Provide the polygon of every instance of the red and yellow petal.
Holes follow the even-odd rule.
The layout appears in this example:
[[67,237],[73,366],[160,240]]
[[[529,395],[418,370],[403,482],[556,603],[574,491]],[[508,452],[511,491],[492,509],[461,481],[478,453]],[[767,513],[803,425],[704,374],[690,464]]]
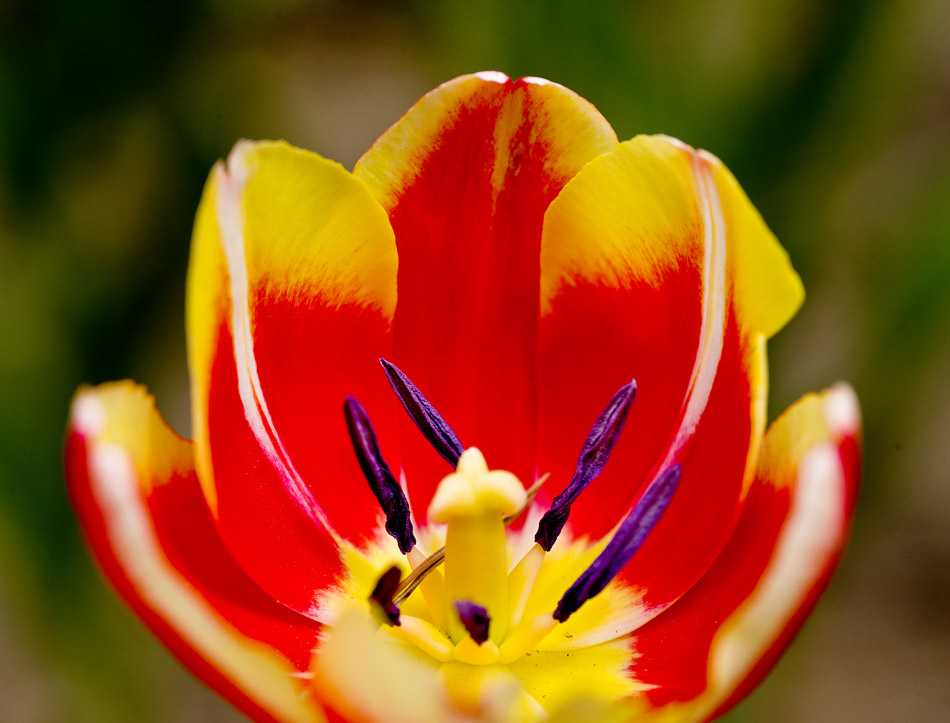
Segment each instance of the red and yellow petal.
[[243,568],[277,600],[316,618],[315,595],[339,573],[337,546],[344,539],[360,541],[375,534],[380,510],[360,471],[347,434],[342,405],[347,394],[360,399],[373,418],[387,459],[398,464],[394,420],[397,412],[377,358],[390,354],[390,330],[396,302],[397,257],[391,228],[382,208],[373,200],[364,183],[336,164],[281,142],[242,143],[211,174],[198,212],[188,282],[187,318],[197,470],[222,538]]
[[[632,377],[637,380],[638,394],[622,436],[602,476],[574,506],[571,522],[575,534],[598,536],[608,533],[656,475],[674,463],[682,464],[681,483],[671,506],[621,576],[642,598],[623,624],[629,631],[676,600],[707,570],[734,529],[754,468],[765,420],[766,387],[765,338],[788,320],[802,300],[801,285],[782,250],[735,183],[715,158],[666,137],[637,137],[591,162],[568,183],[546,213],[541,254],[541,312],[539,351],[540,458],[551,475],[552,494],[569,481],[579,447],[603,402]],[[769,279],[762,285],[748,280],[751,276]]]
[[254,720],[296,723],[323,721],[325,717],[300,673],[307,673],[320,625],[274,602],[245,575],[218,539],[194,470],[191,443],[178,437],[163,422],[145,390],[127,381],[80,390],[74,401],[66,441],[66,469],[69,491],[93,554],[115,589],[165,644],[195,674]]
[[702,720],[725,711],[747,694],[770,670],[822,593],[840,556],[854,509],[860,470],[860,416],[853,390],[843,384],[817,395],[809,395],[798,402],[774,423],[766,435],[755,478],[740,521],[726,548],[704,577],[681,599],[634,634],[631,674],[647,687],[646,700],[674,720]]
[[[389,214],[399,251],[399,299],[394,322],[394,362],[403,369],[454,428],[464,444],[481,448],[491,467],[510,470],[528,484],[535,476],[537,408],[535,379],[542,218],[550,202],[583,165],[617,145],[615,133],[591,104],[559,85],[528,77],[514,82],[498,72],[458,77],[425,96],[373,146],[354,168]],[[438,482],[449,470],[408,424],[402,439],[404,465],[417,517],[424,519],[426,506]]]

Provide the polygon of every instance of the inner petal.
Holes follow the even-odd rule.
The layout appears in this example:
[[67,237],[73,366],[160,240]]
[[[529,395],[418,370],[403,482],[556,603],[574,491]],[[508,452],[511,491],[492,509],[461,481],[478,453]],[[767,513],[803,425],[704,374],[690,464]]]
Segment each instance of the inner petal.
[[[399,299],[394,322],[395,347],[393,358],[453,425],[460,438],[477,444],[495,464],[529,482],[534,480],[537,400],[535,378],[541,232],[544,210],[567,181],[590,159],[610,149],[617,141],[612,129],[590,104],[560,86],[528,80],[511,81],[497,73],[459,78],[428,94],[363,157],[353,172],[365,180],[389,214],[399,250]],[[406,421],[401,440],[405,473],[411,482],[416,517],[424,520],[425,507],[446,468]]]
[[632,377],[638,382],[636,409],[600,480],[572,509],[571,526],[598,537],[607,533],[618,522],[662,456],[680,419],[700,343],[703,312],[703,219],[692,183],[688,157],[674,148],[647,138],[620,144],[615,151],[594,161],[567,186],[546,215],[542,256],[542,312],[539,349],[540,415],[539,457],[552,473],[552,493],[570,479],[574,450],[602,401]]
[[[577,503],[570,519],[576,534],[604,535],[643,493],[645,485],[665,468],[682,463],[682,491],[622,576],[643,598],[639,610],[632,608],[624,627],[630,631],[680,597],[708,568],[734,529],[753,470],[764,422],[766,389],[764,340],[787,320],[801,299],[800,284],[778,244],[718,160],[665,137],[640,137],[589,163],[565,188],[546,214],[542,252],[542,315],[540,331],[540,456],[561,485],[572,463],[568,439],[583,434],[582,420],[610,388],[633,376],[640,385],[636,411],[599,485]],[[768,286],[747,281],[758,274],[770,279]],[[686,543],[700,538],[702,546]]]
[[360,396],[386,440],[390,438],[389,390],[374,361],[389,348],[389,324],[395,304],[396,254],[388,219],[360,182],[336,164],[282,143],[243,143],[212,172],[197,216],[188,286],[188,333],[197,470],[223,541],[247,573],[278,600],[300,612],[313,616],[313,593],[334,571],[321,562],[324,548],[335,548],[342,538],[362,539],[375,523],[375,502],[350,449],[342,418],[343,388]]

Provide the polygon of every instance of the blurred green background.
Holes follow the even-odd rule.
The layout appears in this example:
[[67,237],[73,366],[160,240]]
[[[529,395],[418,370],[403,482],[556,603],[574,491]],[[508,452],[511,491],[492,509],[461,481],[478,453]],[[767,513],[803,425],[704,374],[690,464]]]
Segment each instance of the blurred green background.
[[846,378],[858,389],[866,420],[866,477],[852,543],[830,591],[773,676],[727,720],[793,722],[937,721],[950,711],[950,225],[950,5],[943,0],[604,2],[325,2],[242,0],[150,3],[0,0],[0,681],[0,720],[18,723],[73,721],[235,721],[239,717],[190,678],[113,598],[87,557],[65,496],[61,470],[61,438],[70,397],[79,383],[132,377],[148,385],[173,425],[189,432],[182,293],[193,215],[207,171],[240,138],[283,138],[349,165],[425,91],[458,74],[485,69],[556,79],[594,102],[624,139],[640,132],[664,132],[713,151],[728,164],[788,250],[809,291],[802,313],[770,344],[772,416],[803,393]]

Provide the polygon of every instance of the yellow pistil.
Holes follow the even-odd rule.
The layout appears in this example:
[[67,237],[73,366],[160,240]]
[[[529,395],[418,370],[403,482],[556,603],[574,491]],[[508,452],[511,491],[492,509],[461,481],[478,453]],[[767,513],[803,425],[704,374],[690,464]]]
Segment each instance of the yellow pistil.
[[445,547],[445,582],[450,634],[453,641],[461,641],[468,635],[451,601],[469,600],[483,606],[491,619],[490,638],[497,646],[504,640],[508,618],[507,561],[505,517],[521,509],[526,500],[525,490],[517,478],[509,472],[500,470],[489,471],[482,453],[475,447],[465,450],[459,459],[456,471],[442,480],[429,507],[428,514],[430,520],[447,524]]

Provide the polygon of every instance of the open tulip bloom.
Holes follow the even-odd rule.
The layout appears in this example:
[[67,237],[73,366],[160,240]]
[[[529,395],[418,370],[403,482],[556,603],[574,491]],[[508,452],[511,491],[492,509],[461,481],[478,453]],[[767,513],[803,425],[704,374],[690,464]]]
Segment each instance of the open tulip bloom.
[[580,720],[697,721],[713,719],[746,695],[775,663],[826,585],[840,554],[854,508],[859,466],[859,410],[853,391],[843,383],[798,401],[766,430],[767,342],[803,302],[802,286],[783,250],[720,160],[665,136],[639,136],[622,144],[592,105],[553,82],[483,73],[455,79],[426,95],[361,158],[354,171],[281,142],[242,142],[211,173],[197,214],[187,288],[187,327],[194,441],[179,438],[162,420],[146,390],[127,381],[80,389],[73,403],[65,449],[70,493],[95,557],[120,595],[188,669],[254,720],[403,722]]

